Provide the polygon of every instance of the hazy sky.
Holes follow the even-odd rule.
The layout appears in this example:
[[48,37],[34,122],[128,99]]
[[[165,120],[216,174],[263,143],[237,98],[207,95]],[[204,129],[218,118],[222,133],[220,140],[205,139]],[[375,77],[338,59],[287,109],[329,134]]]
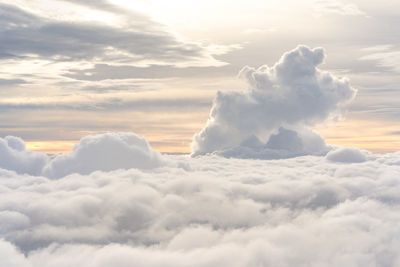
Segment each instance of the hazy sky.
[[271,66],[287,51],[301,44],[311,47],[323,47],[327,58],[320,68],[336,75],[348,77],[352,86],[358,90],[356,98],[350,105],[344,120],[317,125],[316,130],[325,137],[328,143],[360,147],[376,151],[392,151],[400,149],[400,87],[400,33],[397,28],[400,22],[400,2],[387,0],[379,1],[264,1],[250,0],[244,1],[208,0],[200,1],[156,0],[42,1],[2,0],[0,4],[0,136],[12,135],[19,136],[27,141],[28,148],[52,152],[66,152],[80,138],[89,134],[111,131],[131,131],[146,136],[152,145],[160,151],[177,152],[189,152],[192,136],[204,126],[217,91],[246,90],[247,84],[238,78],[238,72],[245,66],[258,67],[265,64]]

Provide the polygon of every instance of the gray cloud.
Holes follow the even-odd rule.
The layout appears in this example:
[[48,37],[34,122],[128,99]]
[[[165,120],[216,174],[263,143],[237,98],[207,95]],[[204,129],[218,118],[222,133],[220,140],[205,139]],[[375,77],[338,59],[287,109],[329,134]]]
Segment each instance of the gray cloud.
[[0,87],[7,86],[9,86],[22,84],[28,83],[25,80],[21,79],[0,79]]
[[[110,97],[96,101],[83,101],[57,102],[57,101],[41,103],[28,103],[24,102],[16,103],[0,103],[0,110],[5,111],[11,111],[16,109],[21,110],[79,110],[83,111],[120,110],[141,110],[143,111],[150,110],[154,112],[162,110],[172,110],[189,109],[195,107],[209,107],[211,104],[211,100],[200,98],[187,98],[165,99],[126,99],[118,97]],[[100,90],[100,91],[113,89],[111,88],[104,88],[90,87],[85,90]]]
[[164,27],[152,21],[147,17],[132,11],[129,16],[130,26],[125,27],[109,26],[105,24],[90,22],[71,22],[51,20],[32,14],[12,5],[0,4],[0,20],[5,26],[0,29],[0,50],[3,57],[24,57],[28,54],[38,55],[42,59],[47,59],[57,61],[79,61],[86,60],[105,61],[119,63],[132,64],[141,60],[148,60],[177,62],[207,58],[208,54],[205,48],[198,44],[179,41],[176,37],[166,31]]
[[139,67],[124,65],[126,66],[111,66],[107,64],[96,64],[93,68],[85,69],[70,69],[64,76],[78,80],[93,81],[99,81],[109,79],[154,79],[180,77],[196,77],[200,76],[205,77],[213,77],[225,74],[227,75],[234,72],[232,67],[227,66],[221,67],[194,67],[178,68],[171,65],[152,65],[145,67]]
[[[317,134],[312,132],[309,127],[333,117],[338,116],[345,105],[354,98],[356,90],[351,87],[347,79],[335,77],[330,73],[317,68],[323,61],[325,56],[322,48],[311,49],[305,46],[298,46],[297,48],[284,54],[281,58],[273,67],[263,66],[257,69],[246,67],[240,72],[240,76],[244,77],[248,83],[249,89],[243,92],[218,92],[205,128],[194,136],[192,146],[193,155],[197,155],[215,152],[226,156],[239,157],[254,157],[271,158],[295,156],[302,154],[317,154],[326,153],[327,149],[322,138]],[[289,143],[294,146],[289,147],[284,143]]]

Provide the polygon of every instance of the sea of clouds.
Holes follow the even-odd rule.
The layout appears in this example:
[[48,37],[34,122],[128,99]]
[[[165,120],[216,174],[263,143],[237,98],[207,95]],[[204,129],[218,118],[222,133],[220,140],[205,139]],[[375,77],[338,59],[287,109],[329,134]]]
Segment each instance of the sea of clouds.
[[[93,158],[110,160],[109,164],[100,165],[90,173],[87,167],[76,168],[75,161],[85,158],[77,152],[47,160],[42,175],[24,174],[4,169],[0,169],[0,266],[229,266],[400,266],[400,254],[400,153],[376,155],[361,150],[346,148],[334,148],[325,156],[304,156],[278,160],[238,159],[211,155],[195,157],[184,156],[178,157],[161,155],[145,145],[142,152],[135,151],[127,141],[125,149],[108,147],[106,142],[99,141],[93,149]],[[131,166],[114,165],[114,170],[110,169],[112,159],[121,149],[126,157],[136,154],[137,158],[132,158]],[[113,137],[118,140],[123,136],[130,140],[137,138],[134,134],[109,134],[85,138],[85,144]],[[30,157],[37,162],[46,161],[27,153],[22,159]],[[146,163],[142,169],[136,162]],[[60,176],[61,170],[70,174]]]
[[[400,266],[400,153],[374,154],[364,150],[326,145],[322,137],[312,131],[312,125],[340,114],[348,101],[354,97],[355,91],[345,79],[337,78],[316,68],[324,57],[323,50],[301,46],[285,54],[273,68],[264,67],[258,70],[247,68],[243,71],[257,86],[251,85],[249,91],[218,93],[205,128],[194,137],[192,156],[173,156],[163,155],[151,148],[146,139],[133,133],[109,133],[83,137],[70,154],[52,155],[27,150],[23,139],[10,136],[0,139],[0,267],[86,266],[90,267],[123,266],[298,266],[303,267],[345,266],[379,267]],[[288,75],[296,79],[288,81],[278,75],[282,68],[295,74]],[[311,105],[315,99],[323,100],[327,107]],[[238,116],[245,120],[245,114],[253,115],[244,126]],[[300,105],[294,103],[300,99],[304,102]]]

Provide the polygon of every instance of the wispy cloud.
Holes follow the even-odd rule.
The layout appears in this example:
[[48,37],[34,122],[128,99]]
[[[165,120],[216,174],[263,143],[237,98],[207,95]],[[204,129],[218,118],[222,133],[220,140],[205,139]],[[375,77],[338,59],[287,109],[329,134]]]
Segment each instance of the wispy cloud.
[[364,48],[363,50],[369,54],[363,56],[358,59],[364,61],[374,61],[378,67],[382,67],[398,73],[400,73],[400,50],[394,45],[389,44],[387,45],[382,45]]
[[352,3],[346,3],[336,0],[318,0],[313,3],[313,7],[314,15],[317,16],[322,16],[328,14],[335,14],[347,16],[367,16],[367,14],[361,10],[359,8],[356,4]]

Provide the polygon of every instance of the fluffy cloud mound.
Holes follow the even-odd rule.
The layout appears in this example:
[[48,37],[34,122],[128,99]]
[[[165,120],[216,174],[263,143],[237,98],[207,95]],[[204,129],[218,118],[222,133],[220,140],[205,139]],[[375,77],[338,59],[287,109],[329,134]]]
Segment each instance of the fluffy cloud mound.
[[81,139],[79,143],[74,146],[72,153],[58,155],[47,164],[43,170],[43,176],[54,178],[59,178],[72,173],[88,174],[94,171],[109,171],[119,169],[126,169],[133,168],[148,169],[162,166],[163,160],[159,152],[152,149],[146,139],[133,133],[108,133],[92,136],[87,136]]
[[35,152],[26,150],[25,143],[22,139],[17,137],[11,136],[7,136],[4,138],[0,138],[0,168],[14,171],[18,173],[23,174],[39,175],[42,169],[47,162],[49,158],[43,153]]
[[364,152],[356,148],[342,147],[344,148],[339,148],[335,150],[330,151],[326,156],[326,158],[330,161],[336,162],[351,163],[358,163],[363,162],[367,160],[366,152]]
[[[36,176],[19,175],[14,172],[0,172],[0,246],[1,266],[13,267],[80,266],[98,267],[119,266],[276,266],[277,261],[281,267],[298,266],[400,266],[400,231],[398,224],[400,217],[400,153],[370,156],[361,164],[345,164],[328,161],[324,157],[306,156],[282,160],[227,159],[219,156],[187,157],[171,157],[172,164],[162,168],[146,170],[134,169],[92,173],[88,175],[73,174],[60,179],[52,179]],[[188,165],[185,169],[173,166]]]
[[[316,67],[324,61],[325,56],[322,48],[311,49],[305,46],[298,46],[297,48],[284,54],[274,66],[270,67],[264,65],[257,69],[246,67],[241,70],[240,74],[247,82],[249,86],[248,90],[243,92],[218,92],[205,128],[195,135],[192,144],[193,155],[199,155],[213,152],[234,157],[250,157],[275,158],[311,154],[321,154],[326,153],[327,149],[322,138],[308,128],[331,117],[339,116],[341,111],[355,96],[356,90],[351,87],[347,79],[337,77]],[[313,142],[319,144],[310,151]]]
[[218,151],[217,154],[225,157],[270,159],[277,159],[288,158],[306,155],[322,155],[329,151],[330,148],[326,146],[325,142],[321,136],[311,130],[303,127],[296,130],[298,131],[291,130],[281,127],[276,134],[271,134],[268,141],[265,145],[254,135],[242,142],[239,146],[226,149],[222,151]]

